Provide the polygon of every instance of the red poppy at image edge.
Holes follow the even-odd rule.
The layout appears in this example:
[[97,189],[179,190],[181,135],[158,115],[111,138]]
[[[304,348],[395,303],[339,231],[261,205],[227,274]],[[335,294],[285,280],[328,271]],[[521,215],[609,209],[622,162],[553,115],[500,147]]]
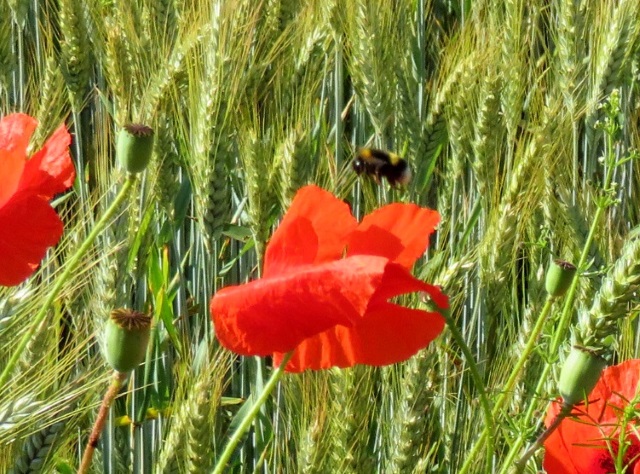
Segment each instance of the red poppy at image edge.
[[[564,419],[559,426],[544,443],[545,451],[543,466],[548,474],[604,474],[616,472],[615,460],[618,455],[621,419],[624,415],[624,410],[636,396],[640,379],[640,360],[634,359],[605,369],[595,387],[588,397],[588,402],[579,404],[574,408],[570,417]],[[630,474],[640,474],[640,441],[635,433],[638,428],[635,424],[626,426],[626,449],[622,457],[624,472]],[[551,404],[544,423],[549,426],[561,408],[561,400]]]
[[30,139],[37,125],[37,121],[25,114],[15,113],[0,119],[0,285],[11,286],[19,284],[31,275],[38,267],[48,248],[56,244],[63,233],[63,224],[49,202],[55,195],[69,188],[74,181],[75,171],[69,153],[71,138],[64,125],[60,126],[45,143],[42,148],[29,158],[27,154]]
[[274,366],[281,362],[284,353],[295,350],[286,368],[288,372],[351,366],[358,364],[381,366],[406,360],[428,344],[443,330],[444,320],[439,313],[408,308],[388,302],[391,297],[412,292],[425,292],[439,308],[448,308],[448,299],[437,287],[412,277],[410,269],[427,248],[429,237],[440,220],[437,212],[411,204],[389,204],[369,214],[359,223],[352,215],[347,204],[317,186],[306,186],[298,191],[288,211],[268,244],[265,255],[263,278],[243,285],[228,287],[217,292],[211,300],[210,308],[217,337],[223,346],[241,355],[274,356]]

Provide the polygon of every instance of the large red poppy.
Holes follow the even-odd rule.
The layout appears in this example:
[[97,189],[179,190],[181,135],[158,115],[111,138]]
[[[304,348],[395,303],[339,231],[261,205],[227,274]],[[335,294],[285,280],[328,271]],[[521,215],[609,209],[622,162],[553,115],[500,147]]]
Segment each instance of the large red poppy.
[[358,224],[345,203],[316,186],[307,186],[300,190],[267,247],[262,279],[238,286],[224,288],[213,296],[210,307],[218,339],[227,348],[241,355],[274,355],[274,363],[278,365],[284,353],[295,351],[285,370],[291,372],[362,364],[380,366],[405,360],[430,343],[444,328],[444,320],[438,313],[408,308],[389,302],[391,297],[417,291],[426,292],[439,307],[446,308],[449,300],[437,287],[414,278],[409,270],[425,250],[430,236],[439,220],[438,212],[410,204],[387,205],[368,215]]
[[[637,436],[638,425],[621,426],[625,409],[636,396],[639,388],[640,374],[640,360],[635,359],[606,369],[585,403],[578,405],[569,417],[564,419],[559,426],[545,442],[544,467],[549,474],[606,474],[616,472],[615,459],[620,454],[627,474],[640,474],[640,440]],[[560,410],[562,402],[558,401],[550,406],[546,419],[547,426],[551,423]],[[626,442],[624,453],[619,453],[619,434],[624,427]]]
[[49,202],[54,195],[67,189],[72,185],[75,175],[75,171],[68,150],[71,138],[63,124],[58,128],[39,151],[29,159],[27,153],[29,141],[37,125],[36,120],[24,114],[12,114],[0,119],[0,285],[11,286],[21,283],[36,270],[47,249],[58,242],[63,232],[63,224]]

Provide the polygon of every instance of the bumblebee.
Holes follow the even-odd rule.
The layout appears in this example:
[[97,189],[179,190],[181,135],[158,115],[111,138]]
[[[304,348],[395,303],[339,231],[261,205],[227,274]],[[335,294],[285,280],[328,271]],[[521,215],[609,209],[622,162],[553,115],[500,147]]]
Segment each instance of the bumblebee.
[[411,170],[406,160],[396,154],[382,150],[369,148],[362,148],[358,152],[353,162],[353,168],[358,175],[365,173],[373,177],[378,184],[382,176],[385,176],[390,185],[395,187],[397,184],[404,185],[408,184],[411,179]]

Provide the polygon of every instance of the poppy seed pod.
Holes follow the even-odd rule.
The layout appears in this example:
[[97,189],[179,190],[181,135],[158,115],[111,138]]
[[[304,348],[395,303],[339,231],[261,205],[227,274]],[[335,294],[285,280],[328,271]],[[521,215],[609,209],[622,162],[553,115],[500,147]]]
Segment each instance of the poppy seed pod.
[[144,313],[128,309],[117,309],[112,311],[105,328],[106,344],[106,359],[113,369],[119,372],[129,372],[134,369],[144,360],[150,333],[151,317]]
[[558,384],[559,391],[565,404],[575,404],[580,402],[586,398],[595,386],[599,379],[602,372],[606,366],[606,361],[601,357],[586,348],[578,346],[573,346],[569,355],[564,363]]
[[551,296],[556,297],[564,295],[572,283],[577,268],[569,262],[558,259],[554,259],[551,263],[547,271],[545,285],[546,290]]
[[145,170],[151,158],[153,148],[154,134],[153,129],[143,124],[126,124],[120,132],[117,140],[116,155],[118,160],[123,168],[130,173],[139,173]]

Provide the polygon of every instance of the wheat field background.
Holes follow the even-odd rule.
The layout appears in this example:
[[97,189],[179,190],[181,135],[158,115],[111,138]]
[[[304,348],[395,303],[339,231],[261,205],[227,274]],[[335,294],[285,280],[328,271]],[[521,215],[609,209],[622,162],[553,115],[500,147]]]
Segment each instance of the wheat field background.
[[[298,188],[312,182],[350,202],[357,217],[390,201],[412,202],[439,210],[442,220],[428,253],[413,270],[419,278],[440,284],[451,299],[451,317],[464,338],[465,352],[448,330],[410,361],[384,368],[360,367],[287,375],[263,408],[226,473],[507,473],[540,430],[549,401],[558,396],[556,381],[574,335],[589,313],[615,320],[615,336],[608,342],[611,363],[639,355],[635,286],[640,283],[636,225],[640,224],[639,174],[634,152],[639,140],[640,3],[636,0],[378,0],[137,0],[1,0],[0,5],[0,114],[23,111],[40,120],[35,146],[65,121],[73,135],[72,151],[78,176],[72,191],[54,202],[65,223],[65,235],[34,276],[20,287],[0,288],[0,366],[10,359],[68,256],[81,244],[122,185],[124,175],[114,160],[115,131],[129,121],[149,124],[157,134],[152,164],[62,291],[0,392],[0,473],[74,472],[110,374],[100,350],[102,327],[111,309],[119,307],[152,308],[157,319],[146,364],[133,373],[124,395],[116,401],[91,468],[93,473],[209,473],[243,412],[244,401],[259,393],[271,369],[267,359],[236,357],[216,344],[207,302],[218,288],[257,277],[265,245]],[[407,159],[414,172],[411,184],[395,189],[355,175],[350,162],[360,145],[393,150]],[[547,300],[543,274],[553,256],[575,263],[581,274],[566,300],[552,300],[539,338],[513,382],[507,383]],[[542,450],[527,463],[524,473],[541,471]]]

